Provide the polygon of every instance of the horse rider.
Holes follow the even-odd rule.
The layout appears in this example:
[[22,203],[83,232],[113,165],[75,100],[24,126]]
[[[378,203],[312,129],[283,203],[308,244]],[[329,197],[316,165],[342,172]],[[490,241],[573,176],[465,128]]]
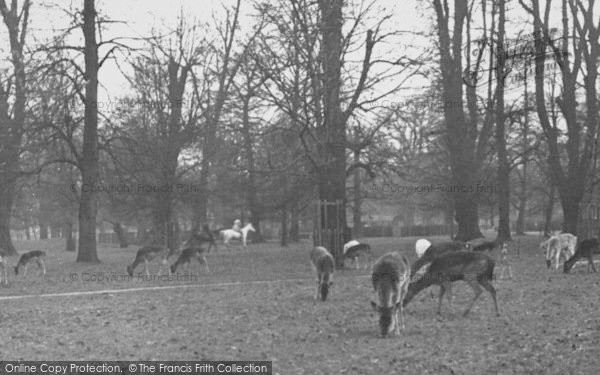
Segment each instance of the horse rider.
[[232,229],[233,230],[241,234],[241,221],[238,219],[237,218],[234,222]]

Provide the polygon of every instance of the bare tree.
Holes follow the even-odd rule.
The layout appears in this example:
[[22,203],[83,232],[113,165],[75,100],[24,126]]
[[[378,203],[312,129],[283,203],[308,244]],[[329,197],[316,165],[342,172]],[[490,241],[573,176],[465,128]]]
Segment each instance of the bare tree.
[[[548,162],[551,168],[553,180],[558,192],[564,215],[563,230],[576,234],[579,212],[579,205],[588,189],[590,172],[595,152],[599,114],[596,81],[598,74],[598,59],[600,55],[599,36],[600,25],[595,24],[594,13],[594,0],[589,1],[586,8],[584,2],[577,0],[561,0],[562,34],[559,40],[553,40],[549,30],[550,1],[546,2],[546,7],[542,16],[539,0],[532,0],[530,5],[520,0],[521,5],[533,16],[533,31],[535,38],[535,69],[536,105],[538,117],[548,144]],[[562,83],[561,91],[556,101],[567,129],[565,149],[567,160],[563,166],[560,139],[560,130],[548,115],[545,79],[546,72],[545,59],[550,49],[560,68]],[[581,110],[577,103],[578,89],[583,86],[585,97],[585,111]],[[581,81],[578,77],[583,70],[583,66],[586,73]],[[570,45],[573,53],[567,53]],[[582,113],[583,121],[581,121],[578,113]]]
[[505,26],[506,22],[505,11],[505,0],[499,0],[498,5],[499,10],[496,71],[496,145],[498,157],[498,169],[497,184],[499,212],[499,218],[497,239],[500,243],[511,239],[510,222],[510,167],[506,143],[506,127],[505,122],[506,118],[504,105],[504,94],[506,74],[506,65],[507,51],[505,47]]
[[[12,1],[9,9],[5,0],[0,0],[0,12],[7,30],[10,44],[11,60],[13,71],[12,77],[0,80],[0,122],[7,125],[0,127],[0,188],[0,247],[8,254],[17,254],[10,237],[10,221],[15,197],[17,180],[20,171],[19,160],[25,125],[25,110],[27,97],[26,88],[26,80],[25,61],[23,52],[29,24],[29,13],[31,4],[30,0],[23,1],[20,10],[17,1]],[[14,89],[14,100],[8,99],[11,94],[11,89]],[[12,101],[12,108],[9,107]]]
[[[446,127],[446,137],[450,154],[450,161],[453,185],[472,187],[464,191],[458,191],[453,194],[455,215],[458,226],[458,232],[456,238],[460,240],[469,240],[480,236],[477,196],[474,187],[479,179],[479,160],[478,156],[482,154],[483,144],[487,138],[484,131],[479,132],[476,114],[476,105],[473,99],[475,94],[473,90],[467,93],[468,105],[471,115],[468,122],[463,108],[462,53],[463,30],[468,10],[466,0],[454,0],[454,23],[452,37],[449,30],[450,11],[447,0],[433,0],[437,19],[438,39],[440,51],[440,68],[442,80],[442,100],[444,104],[444,119]],[[476,140],[479,134],[479,142]]]
[[[382,26],[390,17],[379,18],[375,25],[367,26],[365,20],[373,7],[374,2],[348,3],[347,8],[342,1],[320,1],[313,4],[303,0],[262,4],[259,8],[267,20],[267,32],[262,35],[260,63],[264,74],[270,78],[265,87],[269,97],[279,110],[289,117],[304,149],[306,158],[310,163],[316,181],[318,200],[341,203],[344,208],[340,209],[331,204],[322,204],[323,210],[317,214],[331,219],[320,221],[328,226],[319,229],[324,232],[331,233],[332,237],[326,239],[324,244],[340,261],[342,249],[339,245],[343,242],[333,237],[347,235],[345,205],[346,207],[347,151],[349,144],[346,138],[347,127],[359,111],[368,112],[369,106],[397,89],[400,84],[383,93],[374,90],[383,81],[397,80],[405,62],[403,58],[391,60],[384,58],[373,58],[374,47],[391,35],[382,30]],[[362,58],[353,67],[349,62],[350,49],[361,52]],[[346,34],[341,33],[346,11],[351,26]],[[371,74],[374,66],[382,67],[378,75]],[[366,29],[362,35],[357,31]],[[369,98],[365,93],[374,93]]]
[[[230,93],[230,89],[246,53],[246,47],[236,55],[236,43],[239,32],[239,17],[241,0],[238,0],[232,9],[226,9],[226,18],[222,24],[217,24],[218,40],[212,44],[212,65],[207,64],[202,77],[205,81],[214,83],[216,89],[208,91],[205,100],[204,116],[206,123],[206,131],[203,137],[202,146],[202,155],[200,177],[199,183],[204,192],[198,198],[194,212],[194,226],[198,226],[200,222],[206,221],[207,216],[209,193],[209,179],[213,172],[211,166],[217,154],[217,132],[224,106]],[[249,46],[261,27],[259,23],[245,45]]]
[[81,154],[80,167],[83,188],[80,195],[79,216],[79,238],[77,258],[77,262],[99,262],[96,247],[96,227],[97,205],[95,187],[98,182],[98,74],[99,67],[98,46],[96,39],[96,12],[94,0],[84,0],[83,19],[82,27],[85,41],[85,71],[84,75],[85,83],[85,113],[82,150]]

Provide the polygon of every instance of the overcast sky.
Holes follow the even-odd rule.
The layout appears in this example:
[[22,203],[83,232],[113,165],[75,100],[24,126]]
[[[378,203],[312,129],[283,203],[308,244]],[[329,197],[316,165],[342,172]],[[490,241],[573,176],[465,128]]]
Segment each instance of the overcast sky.
[[[190,19],[210,23],[213,16],[220,19],[224,16],[223,5],[233,6],[236,0],[99,0],[96,5],[100,13],[110,19],[123,21],[127,24],[111,24],[108,31],[103,35],[105,39],[113,36],[130,37],[144,37],[149,35],[152,29],[162,31],[176,24],[177,18],[181,12]],[[377,4],[385,13],[393,15],[392,21],[387,24],[396,29],[417,33],[432,30],[434,12],[429,6],[430,1],[418,0],[378,0]],[[47,0],[38,0],[33,2],[31,21],[31,36],[39,40],[56,33],[58,29],[67,27],[71,21],[63,9],[70,7],[73,11],[81,9],[83,1]],[[98,75],[102,86],[99,93],[99,100],[113,100],[126,92],[128,85],[115,63],[106,63]],[[527,17],[515,0],[509,3],[509,21],[513,24],[506,28],[509,35],[524,29],[528,33],[530,28],[524,21]],[[403,53],[415,54],[419,51],[407,49],[406,44],[414,43],[419,48],[425,48],[431,45],[431,40],[414,38],[402,40],[403,45],[382,47],[394,52]],[[241,23],[247,29],[253,22],[247,17],[252,11],[253,2],[245,0],[243,4]],[[6,29],[3,24],[0,28],[0,50],[3,60],[7,57]],[[407,87],[420,87],[429,84],[425,78],[413,80],[407,83]],[[553,12],[555,22],[559,22],[559,12]],[[74,34],[77,38],[81,38],[81,32],[76,30]],[[409,89],[405,92],[409,95],[415,90]],[[82,44],[82,39],[73,43]]]
[[[231,0],[104,0],[97,2],[97,8],[101,14],[110,19],[124,21],[126,25],[116,24],[110,25],[108,31],[103,35],[105,39],[112,36],[131,37],[144,37],[150,35],[152,30],[163,30],[176,24],[177,19],[181,12],[191,19],[195,19],[200,22],[211,22],[213,16],[221,20],[224,14],[223,5],[233,6],[235,1]],[[31,36],[39,40],[55,33],[60,29],[65,28],[69,25],[70,20],[64,9],[77,10],[82,7],[82,1],[39,0],[34,2],[31,18]],[[424,19],[424,14],[431,13],[416,0],[381,0],[377,3],[388,12],[394,14],[394,21],[387,24],[392,27],[415,32],[425,31],[430,21]],[[101,85],[99,96],[99,100],[113,100],[126,92],[128,85],[115,63],[106,63],[98,74]],[[241,25],[247,29],[253,23],[249,16],[252,11],[252,1],[242,1],[243,6],[242,10]],[[1,39],[5,39],[5,28],[1,27],[0,32]],[[7,45],[3,44],[0,49],[6,57]],[[80,39],[82,33],[76,30],[73,35]]]

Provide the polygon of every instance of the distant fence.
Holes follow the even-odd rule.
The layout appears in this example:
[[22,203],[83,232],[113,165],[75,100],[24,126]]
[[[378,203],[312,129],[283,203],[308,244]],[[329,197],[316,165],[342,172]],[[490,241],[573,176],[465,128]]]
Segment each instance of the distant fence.
[[[101,243],[118,244],[119,240],[117,234],[113,232],[109,233],[99,233],[98,236],[98,242]],[[137,232],[130,232],[126,233],[127,242],[131,244],[131,243],[135,243],[137,239]]]
[[362,235],[365,237],[399,237],[422,236],[437,236],[450,235],[451,231],[451,227],[448,225],[416,225],[399,227],[395,227],[391,225],[378,225],[374,226],[365,226],[362,230]]
[[367,237],[393,237],[394,235],[392,226],[370,226],[366,227],[362,227],[362,236]]
[[407,226],[401,227],[398,234],[400,237],[421,236],[436,236],[451,235],[451,225],[413,225],[411,226]]

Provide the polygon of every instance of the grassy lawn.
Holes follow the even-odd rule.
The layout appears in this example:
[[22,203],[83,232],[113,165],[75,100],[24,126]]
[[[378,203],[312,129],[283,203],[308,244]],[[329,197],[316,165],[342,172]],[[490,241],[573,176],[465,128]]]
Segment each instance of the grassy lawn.
[[[376,317],[368,304],[373,294],[367,270],[344,269],[337,272],[330,298],[324,303],[313,300],[315,281],[308,260],[309,243],[282,248],[275,244],[249,245],[249,252],[220,250],[209,255],[210,273],[196,263],[185,273],[180,269],[179,280],[150,280],[125,277],[125,267],[134,258],[136,249],[99,248],[100,265],[83,265],[74,263],[75,254],[63,252],[63,242],[24,242],[16,244],[20,252],[41,248],[47,252],[47,276],[40,276],[33,266],[26,277],[11,275],[8,287],[0,286],[0,296],[26,295],[190,284],[194,287],[102,294],[3,299],[0,320],[2,359],[21,360],[63,359],[148,360],[272,360],[275,374],[375,374],[408,373],[445,374],[518,373],[595,374],[600,367],[600,314],[599,274],[585,274],[585,267],[578,268],[571,274],[546,269],[537,236],[516,237],[511,247],[515,280],[495,280],[501,317],[495,318],[490,297],[484,292],[467,319],[461,315],[473,293],[465,283],[455,285],[453,310],[444,301],[441,318],[435,315],[437,299],[425,290],[407,308],[406,329],[400,336],[383,339],[378,337]],[[392,250],[400,250],[414,261],[414,238],[367,239],[377,256]],[[14,265],[17,259],[9,258],[8,263]],[[144,272],[141,265],[135,272]]]

